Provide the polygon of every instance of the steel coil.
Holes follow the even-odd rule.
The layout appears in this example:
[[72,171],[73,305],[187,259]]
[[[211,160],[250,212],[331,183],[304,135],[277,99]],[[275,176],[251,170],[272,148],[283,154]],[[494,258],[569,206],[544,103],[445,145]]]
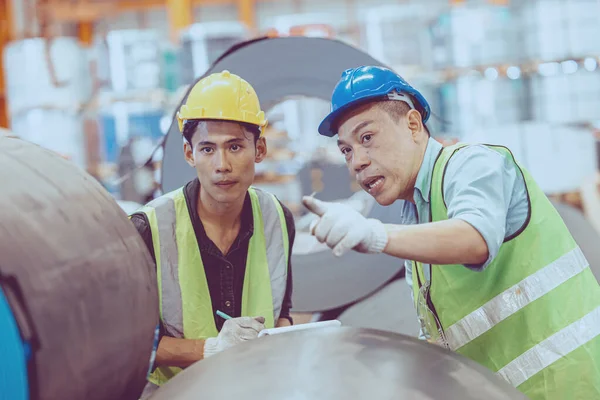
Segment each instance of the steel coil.
[[[239,399],[252,400],[290,399],[299,400],[367,399],[387,400],[398,399],[425,400],[519,400],[527,398],[489,370],[464,357],[431,344],[403,335],[367,329],[345,328],[323,328],[269,336],[247,342],[193,365],[162,386],[153,396],[151,400],[235,400]],[[233,377],[235,384],[230,384]]]
[[[53,152],[20,139],[0,136],[0,255],[0,286],[7,299],[23,339],[31,351],[27,376],[31,399],[136,399],[144,387],[151,357],[158,318],[156,275],[151,258],[142,240],[124,212],[94,178]],[[11,371],[13,360],[3,358],[0,370],[0,387],[5,387],[2,381]],[[8,325],[0,321],[3,328]]]

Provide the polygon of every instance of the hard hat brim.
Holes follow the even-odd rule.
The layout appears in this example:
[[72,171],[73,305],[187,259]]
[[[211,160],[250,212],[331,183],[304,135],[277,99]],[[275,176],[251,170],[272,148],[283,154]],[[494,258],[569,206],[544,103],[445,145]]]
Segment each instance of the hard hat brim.
[[249,118],[229,117],[224,115],[212,116],[203,116],[196,119],[194,114],[182,115],[181,111],[178,112],[176,117],[178,122],[180,132],[183,133],[184,126],[186,121],[220,121],[233,122],[255,126],[264,131],[268,124],[268,120],[264,116],[263,111],[258,118]]
[[341,116],[354,108],[374,100],[384,98],[380,93],[376,93],[378,94],[367,95],[346,104],[331,112],[323,119],[318,128],[318,132],[322,135],[328,137],[332,137],[337,134],[337,130],[334,130],[334,126],[338,123]]
[[242,124],[251,125],[255,126],[259,128],[263,128],[269,123],[265,118],[261,123],[245,121],[240,119],[223,117],[202,117],[200,118],[188,118],[184,121],[215,121],[232,122],[236,122]]

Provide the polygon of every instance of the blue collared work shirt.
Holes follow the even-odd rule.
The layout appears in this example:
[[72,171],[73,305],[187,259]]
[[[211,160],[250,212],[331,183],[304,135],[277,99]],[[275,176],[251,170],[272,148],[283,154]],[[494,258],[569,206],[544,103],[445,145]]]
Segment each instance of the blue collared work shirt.
[[[456,218],[464,220],[477,229],[487,243],[489,258],[482,265],[466,265],[465,267],[481,271],[492,262],[505,238],[517,231],[526,221],[529,206],[524,178],[516,165],[509,158],[483,145],[470,145],[458,151],[450,160],[445,173],[443,190],[448,212],[448,218]],[[429,201],[430,187],[434,164],[443,145],[430,137],[422,164],[416,179],[414,195],[415,204],[404,200],[401,219],[403,224],[428,223],[430,218]],[[406,260],[406,281],[412,290],[412,262]],[[430,280],[430,265],[426,264],[424,268],[425,279]]]

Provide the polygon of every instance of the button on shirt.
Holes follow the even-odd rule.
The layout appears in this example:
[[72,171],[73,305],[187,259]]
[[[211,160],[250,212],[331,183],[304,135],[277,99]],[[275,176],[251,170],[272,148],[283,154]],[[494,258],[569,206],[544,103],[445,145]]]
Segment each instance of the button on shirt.
[[[475,270],[483,270],[492,262],[504,240],[519,230],[526,222],[529,207],[525,182],[520,170],[511,159],[484,145],[469,145],[456,152],[449,161],[445,173],[443,190],[448,212],[448,218],[456,218],[464,220],[477,229],[487,243],[489,258],[482,265],[466,265],[465,267]],[[434,164],[443,145],[430,137],[426,150],[415,184],[414,199],[415,203],[404,201],[401,219],[402,224],[430,223],[429,197]],[[412,289],[412,261],[407,260],[405,264],[406,270],[406,281]],[[423,264],[426,281],[430,279],[430,265]]]
[[[241,317],[241,304],[249,242],[254,230],[251,200],[247,193],[242,210],[239,233],[227,254],[223,254],[220,250],[207,235],[197,212],[197,203],[199,195],[200,183],[196,178],[184,186],[184,194],[201,254],[213,308],[217,330],[221,329],[224,322],[222,318],[216,315],[216,311],[219,310],[233,317]],[[154,260],[155,256],[151,231],[147,218],[143,213],[132,214],[131,219],[144,241]],[[280,318],[287,318],[292,322],[290,311],[292,304],[292,282],[291,253],[288,262],[287,284],[281,311]],[[292,248],[295,236],[295,228],[293,216],[288,208],[282,205],[287,227],[290,249]],[[161,335],[165,333],[161,328]]]

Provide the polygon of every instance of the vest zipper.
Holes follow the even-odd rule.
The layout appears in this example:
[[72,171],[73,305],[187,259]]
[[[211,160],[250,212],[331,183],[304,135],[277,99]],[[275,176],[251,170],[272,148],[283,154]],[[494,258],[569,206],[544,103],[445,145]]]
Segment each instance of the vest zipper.
[[[433,314],[435,318],[435,322],[438,329],[444,339],[445,345],[447,348],[445,337],[445,333],[440,321],[437,311],[435,307],[431,298],[432,276],[432,267],[430,263],[430,271],[429,288],[427,292],[426,302],[428,307]],[[418,272],[417,270],[417,278],[419,286],[419,289],[423,286]],[[418,210],[415,203],[415,209],[417,216],[417,224],[419,221],[419,215]],[[430,205],[430,213],[429,222],[431,222],[431,202]],[[424,266],[423,263],[420,264],[424,267]]]

